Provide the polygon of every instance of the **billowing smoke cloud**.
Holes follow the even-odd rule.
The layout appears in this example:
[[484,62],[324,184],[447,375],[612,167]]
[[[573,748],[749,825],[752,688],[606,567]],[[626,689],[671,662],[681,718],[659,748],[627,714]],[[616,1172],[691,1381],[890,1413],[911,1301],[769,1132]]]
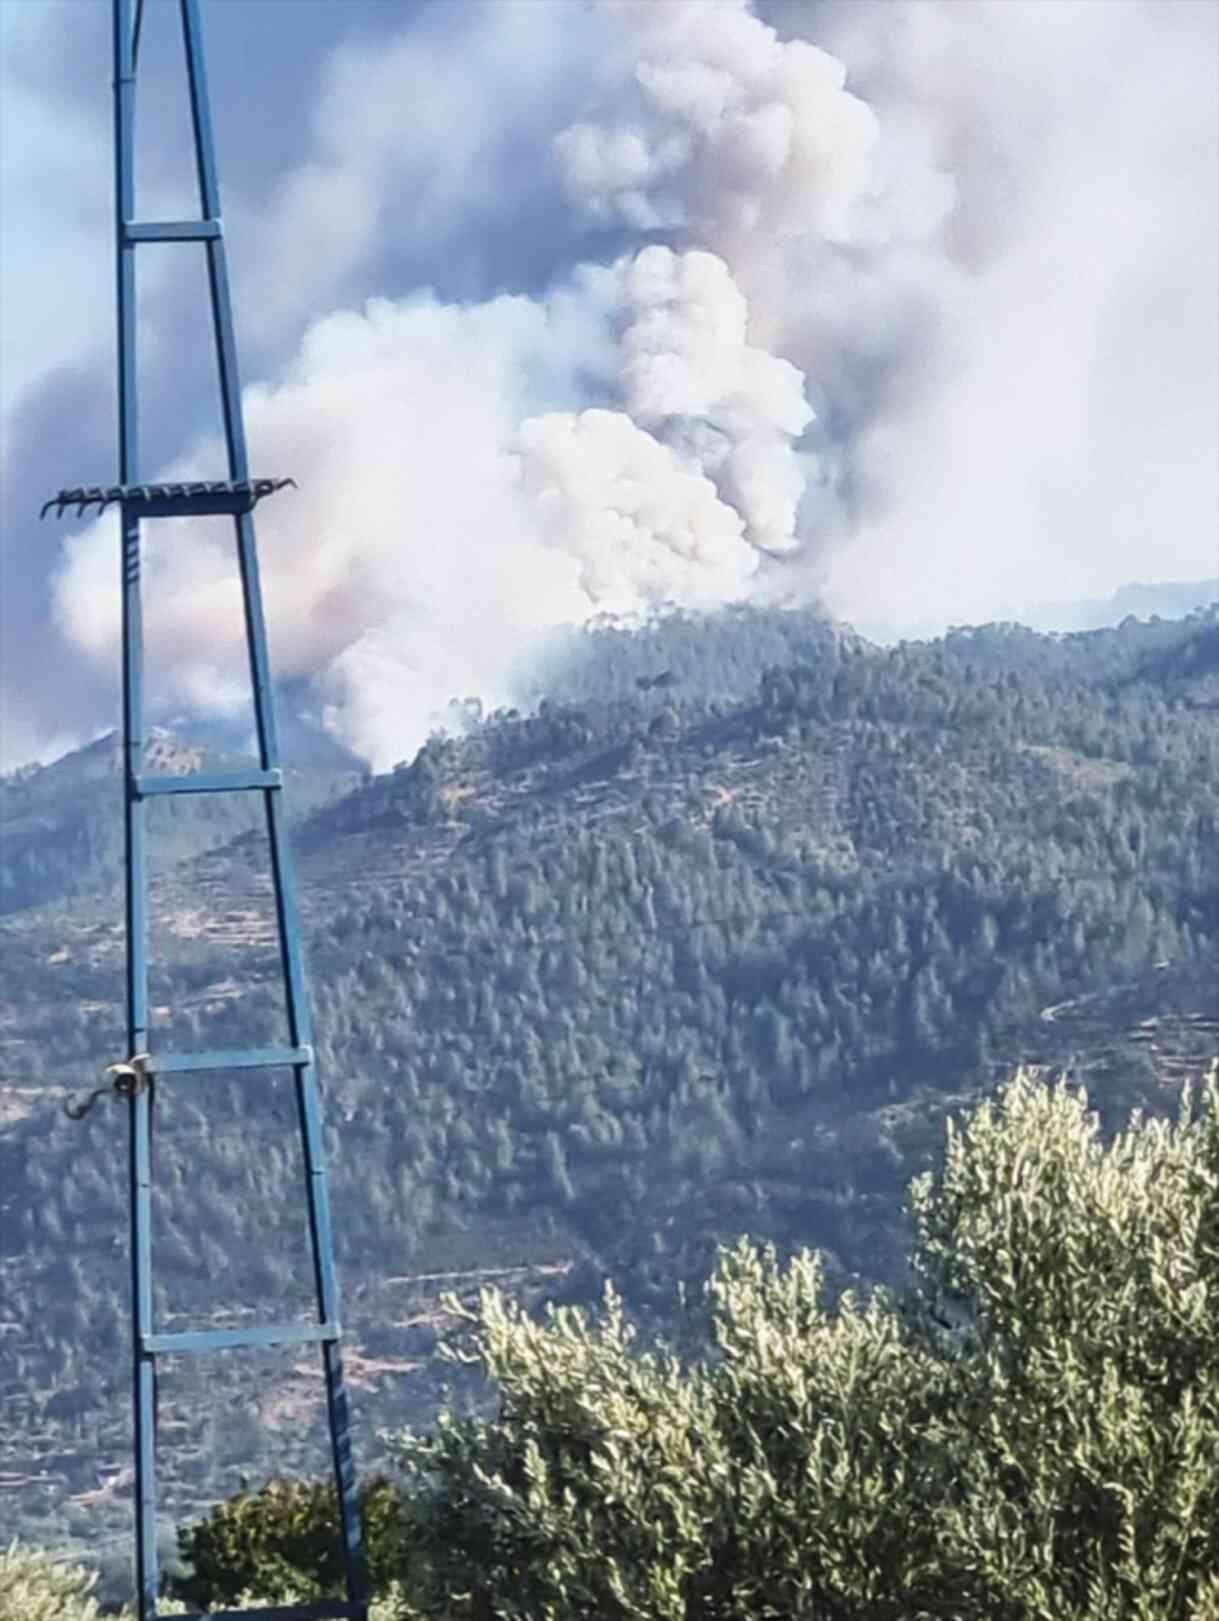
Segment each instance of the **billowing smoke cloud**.
[[[1211,573],[1218,469],[1213,57],[1219,15],[1210,4],[1041,0],[853,0],[807,8],[771,3],[777,30],[740,0],[604,0],[592,7],[526,7],[569,22],[560,128],[539,108],[530,148],[589,235],[586,252],[541,290],[456,305],[422,294],[315,319],[282,379],[247,394],[256,471],[296,474],[303,488],[260,507],[259,530],[277,670],[316,681],[339,731],[380,766],[410,752],[451,696],[513,697],[523,652],[550,628],[590,616],[823,593],[837,612],[870,622],[988,618],[1061,587],[1095,595],[1126,578]],[[227,526],[195,523],[149,531],[153,655],[175,701],[233,704],[241,696],[240,625]],[[279,211],[357,171],[360,253],[386,224],[385,174],[409,132],[409,97],[395,116],[365,107],[342,136],[341,158],[284,189]],[[111,661],[117,637],[113,523],[102,522],[73,539],[57,589],[58,620],[75,644]],[[219,453],[204,443],[165,473],[214,477]],[[486,150],[464,132],[455,149],[453,193]],[[489,7],[486,42],[501,38]]]
[[[247,423],[255,466],[294,471],[302,493],[285,492],[258,509],[260,558],[272,614],[276,671],[286,677],[317,676],[340,707],[344,730],[378,759],[399,735],[407,746],[426,733],[432,711],[451,696],[478,689],[480,676],[500,670],[513,644],[564,612],[562,582],[520,520],[507,444],[521,417],[529,376],[546,347],[546,310],[526,299],[503,298],[473,309],[446,307],[426,297],[329,316],[311,328],[293,367],[281,385],[247,390]],[[149,649],[172,702],[237,704],[244,698],[243,633],[228,521],[200,520],[151,525],[146,532]],[[110,658],[118,631],[110,562],[117,538],[109,515],[74,540],[59,591],[59,610],[70,636]],[[223,476],[222,447],[210,442],[167,471],[176,478]]]
[[[548,629],[606,612],[625,615],[676,604],[711,609],[747,595],[766,546],[791,546],[794,515],[790,443],[810,417],[795,369],[745,343],[744,304],[722,261],[656,246],[609,268],[586,273],[542,303],[517,296],[463,309],[426,298],[332,315],[311,329],[285,382],[247,391],[247,424],[258,467],[298,469],[303,489],[259,508],[260,556],[274,621],[276,669],[286,677],[317,677],[347,740],[379,764],[421,740],[449,698],[470,694],[505,701],[522,649]],[[197,519],[149,527],[146,543],[150,654],[172,701],[235,708],[245,698],[242,627],[228,522]],[[100,657],[112,657],[121,624],[112,578],[117,522],[111,513],[73,540],[58,592],[59,614],[70,637]],[[537,396],[582,401],[590,380],[627,406],[529,414]],[[221,446],[211,442],[165,471],[173,480],[218,476]]]
[[765,550],[789,551],[795,543],[795,526],[803,479],[793,453],[793,442],[814,418],[804,394],[802,373],[787,361],[747,343],[748,305],[722,260],[702,250],[679,254],[654,246],[616,267],[619,285],[621,378],[626,411],[640,427],[676,442],[712,478],[725,501],[740,514],[750,543]]
[[846,69],[834,56],[803,40],[781,41],[742,4],[707,4],[702,0],[672,0],[660,7],[647,0],[609,0],[604,9],[616,18],[626,50],[620,79],[604,119],[572,125],[554,143],[571,202],[600,220],[616,219],[637,230],[685,231],[702,241],[728,247],[759,233],[768,238],[809,235],[840,241],[850,234],[849,215],[872,179],[871,157],[878,129],[871,109],[844,89]]
[[[900,6],[832,0],[822,13],[825,43],[846,57],[888,140],[901,137],[909,151],[890,160],[897,186],[921,148],[953,177],[955,203],[930,235],[869,252],[863,272],[800,314],[792,302],[782,350],[834,387],[834,370],[878,354],[879,383],[838,440],[845,449],[840,512],[844,542],[831,558],[830,599],[849,617],[930,624],[1015,616],[1028,603],[1105,594],[1127,580],[1196,579],[1214,574],[1219,502],[1219,101],[1214,92],[1219,10],[1204,1],[1069,4],[1064,0],[960,4],[918,0]],[[873,318],[872,342],[859,341],[860,312]]]
[[[794,446],[812,418],[799,369],[749,340],[749,309],[726,261],[704,248],[652,244],[605,267],[588,266],[543,297],[452,308],[425,298],[327,318],[311,329],[284,385],[248,394],[249,430],[259,466],[306,470],[307,499],[267,505],[259,522],[278,669],[319,679],[348,740],[381,764],[418,742],[446,699],[472,690],[492,702],[507,695],[521,648],[541,631],[607,611],[628,615],[672,604],[709,609],[749,595],[769,559],[794,549],[803,475]],[[793,148],[797,185],[831,223],[865,170],[872,115],[842,90],[843,70],[823,53],[801,43],[783,44],[743,7],[669,5],[660,31],[652,7],[605,5],[621,54],[620,77],[652,43],[677,59],[657,62],[654,95],[677,116],[702,117],[706,88],[679,61],[693,38],[702,41],[704,79],[735,59],[749,70],[751,102],[717,146],[715,160],[735,176],[734,226],[771,230],[750,195],[780,194],[775,141]],[[149,644],[176,701],[236,702],[243,691],[234,583],[223,526],[181,524],[149,536],[148,591],[161,608]],[[114,548],[113,521],[103,521],[73,541],[58,593],[60,620],[74,640],[110,657],[118,632],[117,605],[105,584]],[[598,135],[589,123],[559,133],[554,156],[567,186]],[[200,446],[166,474],[199,477],[217,470],[217,447]],[[671,133],[658,126],[642,143],[669,156],[668,182],[678,184]],[[622,84],[600,63],[595,88],[611,107],[622,100]],[[719,235],[687,221],[683,242]]]

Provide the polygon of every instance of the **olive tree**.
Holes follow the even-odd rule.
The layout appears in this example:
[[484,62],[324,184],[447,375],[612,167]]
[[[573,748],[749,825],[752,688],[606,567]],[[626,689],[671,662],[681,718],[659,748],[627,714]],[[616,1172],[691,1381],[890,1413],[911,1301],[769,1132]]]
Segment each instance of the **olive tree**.
[[54,1558],[45,1552],[15,1541],[0,1549],[0,1621],[98,1621],[101,1614],[94,1593],[98,1578],[96,1574],[72,1562]]
[[1106,1144],[1081,1092],[1022,1073],[949,1131],[942,1167],[910,1185],[914,1240],[908,1289],[824,1306],[819,1258],[804,1251],[785,1264],[745,1239],[723,1251],[706,1286],[711,1348],[684,1362],[664,1346],[642,1354],[612,1286],[595,1321],[573,1308],[551,1308],[540,1322],[491,1289],[472,1313],[447,1300],[463,1325],[441,1354],[481,1366],[501,1398],[494,1417],[442,1415],[431,1434],[402,1433],[393,1443],[403,1482],[403,1534],[414,1574],[400,1612],[405,1621],[792,1621],[1146,1621],[1219,1615],[1219,1077],[1211,1073],[1197,1112],[1188,1093],[1175,1124],[1136,1117]]
[[950,1126],[943,1169],[912,1184],[914,1301],[921,1324],[929,1329],[956,1307],[954,1401],[928,1432],[959,1457],[953,1495],[933,1506],[946,1569],[976,1568],[989,1584],[993,1614],[1061,1621],[1219,1614],[1219,1088],[1212,1070],[1195,1119],[1187,1092],[1176,1123],[1136,1116],[1106,1145],[1083,1093],[1018,1075],[997,1101],[981,1105],[959,1130]]

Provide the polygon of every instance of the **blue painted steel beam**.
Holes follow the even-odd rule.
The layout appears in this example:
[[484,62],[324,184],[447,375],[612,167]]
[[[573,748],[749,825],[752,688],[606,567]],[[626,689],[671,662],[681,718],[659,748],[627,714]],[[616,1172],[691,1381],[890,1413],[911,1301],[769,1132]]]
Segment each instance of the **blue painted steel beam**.
[[222,222],[217,219],[202,219],[198,220],[171,222],[125,222],[122,228],[122,238],[125,244],[210,240],[222,235]]
[[364,1605],[346,1601],[332,1600],[294,1606],[283,1606],[253,1610],[213,1610],[174,1617],[174,1621],[247,1621],[251,1617],[262,1617],[269,1621],[363,1621],[366,1611]]
[[[137,1601],[140,1620],[154,1613],[159,1582],[156,1535],[155,1410],[154,1363],[141,1348],[141,1338],[152,1330],[151,1223],[151,1092],[143,1087],[129,1101],[129,1147],[135,1480]],[[125,885],[127,1044],[129,1059],[146,1050],[148,1026],[147,932],[143,802],[132,791],[143,757],[143,649],[139,516],[123,511],[121,555],[126,877]],[[134,211],[135,31],[130,0],[115,0],[113,16],[119,467],[120,483],[134,483],[139,476],[134,250],[123,238],[123,227]]]
[[342,1331],[338,1323],[259,1325],[243,1328],[152,1334],[143,1341],[143,1350],[155,1354],[195,1353],[234,1347],[265,1347],[283,1344],[319,1343],[338,1339]]
[[149,517],[181,518],[215,516],[231,516],[243,511],[248,511],[255,504],[252,497],[240,494],[190,496],[161,499],[153,496],[140,504],[141,515]]
[[[350,1434],[350,1414],[338,1341],[327,1341],[322,1348],[333,1468],[337,1494],[348,1598],[359,1605],[367,1602],[367,1579]],[[282,796],[268,793],[264,796],[290,1042],[303,1047],[313,1044],[304,980],[304,959]],[[316,1082],[312,1064],[296,1069],[296,1094],[305,1152],[305,1188],[320,1322],[338,1320],[338,1297]],[[266,632],[252,516],[246,511],[235,519],[260,764],[265,771],[277,768],[279,759]],[[229,477],[235,481],[247,481],[249,474],[224,239],[219,237],[206,243]],[[220,210],[199,16],[199,0],[181,0],[202,216],[219,218]]]
[[216,793],[255,790],[278,790],[283,788],[283,775],[280,769],[265,771],[252,769],[244,771],[220,773],[160,774],[141,775],[136,779],[135,792],[142,797],[205,793]]
[[191,1053],[152,1054],[145,1057],[144,1068],[154,1075],[250,1069],[262,1069],[306,1066],[312,1062],[313,1051],[311,1046],[202,1051]]

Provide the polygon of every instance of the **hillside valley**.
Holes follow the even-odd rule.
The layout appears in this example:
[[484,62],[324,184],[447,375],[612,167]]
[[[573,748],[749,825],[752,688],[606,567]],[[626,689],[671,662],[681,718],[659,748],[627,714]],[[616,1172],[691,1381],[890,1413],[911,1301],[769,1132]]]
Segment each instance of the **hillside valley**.
[[[831,1288],[903,1284],[903,1187],[939,1155],[946,1118],[1021,1062],[1068,1072],[1113,1127],[1135,1107],[1167,1113],[1219,1048],[1219,621],[1215,612],[1060,636],[995,625],[883,650],[813,615],[751,609],[706,622],[677,616],[635,633],[603,626],[554,651],[529,710],[489,713],[465,703],[459,729],[381,776],[321,747],[295,767],[294,834],[317,1026],[360,1463],[375,1465],[383,1427],[429,1420],[445,1378],[472,1404],[482,1393],[432,1358],[444,1291],[496,1280],[529,1301],[595,1302],[609,1276],[652,1332],[693,1343],[702,1332],[696,1294],[716,1245],[742,1234],[825,1251]],[[120,808],[113,739],[4,784],[0,979],[0,1535],[121,1549],[129,1527],[125,1114],[105,1097],[78,1123],[61,1111],[122,1048],[122,920],[116,887]],[[289,1076],[183,1078],[158,1088],[155,1149],[159,1319],[177,1326],[307,1314],[305,1247]],[[252,819],[210,804],[162,830],[153,880],[154,1041],[167,1048],[220,1047],[283,1039],[264,836]],[[324,1429],[316,1369],[289,1351],[227,1354],[222,1388],[200,1364],[170,1365],[160,1397],[165,1510],[177,1520],[272,1469],[321,1472]],[[195,769],[194,745],[164,733],[162,769]],[[679,1279],[696,1304],[676,1310]]]

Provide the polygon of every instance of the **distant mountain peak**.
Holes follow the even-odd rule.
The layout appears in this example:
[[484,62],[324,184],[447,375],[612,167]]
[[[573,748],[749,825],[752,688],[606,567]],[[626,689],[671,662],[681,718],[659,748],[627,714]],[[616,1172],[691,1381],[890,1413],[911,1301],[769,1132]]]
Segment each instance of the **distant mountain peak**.
[[1131,616],[1145,621],[1154,618],[1179,619],[1216,602],[1219,597],[1219,577],[1190,582],[1127,583],[1105,598],[1037,605],[1028,609],[1019,616],[1022,622],[1042,631],[1083,631],[1115,627]]

